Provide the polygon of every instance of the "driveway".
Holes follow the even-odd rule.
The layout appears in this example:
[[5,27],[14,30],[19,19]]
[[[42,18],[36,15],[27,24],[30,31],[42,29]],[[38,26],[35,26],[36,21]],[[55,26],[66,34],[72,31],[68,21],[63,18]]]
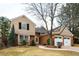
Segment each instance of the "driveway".
[[50,50],[63,50],[72,51],[79,52],[79,48],[77,47],[68,47],[56,48],[50,48],[43,46],[39,46],[39,48]]

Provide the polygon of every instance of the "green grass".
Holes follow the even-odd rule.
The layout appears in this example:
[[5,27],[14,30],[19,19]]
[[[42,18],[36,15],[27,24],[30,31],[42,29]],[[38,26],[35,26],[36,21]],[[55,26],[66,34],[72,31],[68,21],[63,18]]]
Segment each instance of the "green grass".
[[0,55],[3,56],[79,56],[79,53],[77,52],[67,51],[63,51],[53,50],[49,50],[41,49],[37,47],[33,47],[29,46],[30,47],[13,47],[0,50]]

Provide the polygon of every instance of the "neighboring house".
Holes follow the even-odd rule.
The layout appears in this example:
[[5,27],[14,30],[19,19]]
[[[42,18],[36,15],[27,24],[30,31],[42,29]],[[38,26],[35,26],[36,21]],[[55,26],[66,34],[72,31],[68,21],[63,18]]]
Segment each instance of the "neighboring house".
[[29,45],[31,45],[33,39],[34,41],[36,37],[35,36],[35,25],[31,20],[26,17],[27,16],[22,15],[22,16],[17,17],[13,19],[12,18],[11,26],[11,28],[13,24],[14,26],[16,38],[16,43],[14,44],[19,45],[21,45],[21,41],[25,40],[28,44]]
[[[73,34],[69,31],[67,27],[66,26],[64,30],[62,29],[65,27],[62,26],[63,27],[58,27],[54,29],[54,32],[52,32],[52,41],[54,41],[54,46],[57,46],[57,43],[60,42],[62,43],[62,46],[69,46],[73,45]],[[39,43],[44,45],[47,44],[48,37],[49,36],[45,35],[40,37],[40,42],[42,43]]]

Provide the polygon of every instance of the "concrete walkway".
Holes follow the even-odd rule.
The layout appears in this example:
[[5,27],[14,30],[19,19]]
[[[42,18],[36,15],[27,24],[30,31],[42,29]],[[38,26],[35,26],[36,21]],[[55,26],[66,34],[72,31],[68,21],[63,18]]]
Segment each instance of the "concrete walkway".
[[49,48],[45,46],[41,46],[40,44],[39,48],[43,49],[52,50],[61,50],[72,51],[79,52],[79,48],[77,47],[68,47],[56,48]]

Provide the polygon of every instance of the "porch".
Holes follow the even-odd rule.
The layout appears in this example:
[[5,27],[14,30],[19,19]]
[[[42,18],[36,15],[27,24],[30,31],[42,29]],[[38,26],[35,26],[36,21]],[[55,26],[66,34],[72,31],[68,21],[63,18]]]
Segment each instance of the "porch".
[[35,44],[39,44],[39,38],[38,38],[34,35],[21,35],[17,34],[16,36],[16,40],[15,45],[21,45],[21,42],[24,40],[26,43],[26,45],[32,45],[32,41],[36,42],[35,43]]

